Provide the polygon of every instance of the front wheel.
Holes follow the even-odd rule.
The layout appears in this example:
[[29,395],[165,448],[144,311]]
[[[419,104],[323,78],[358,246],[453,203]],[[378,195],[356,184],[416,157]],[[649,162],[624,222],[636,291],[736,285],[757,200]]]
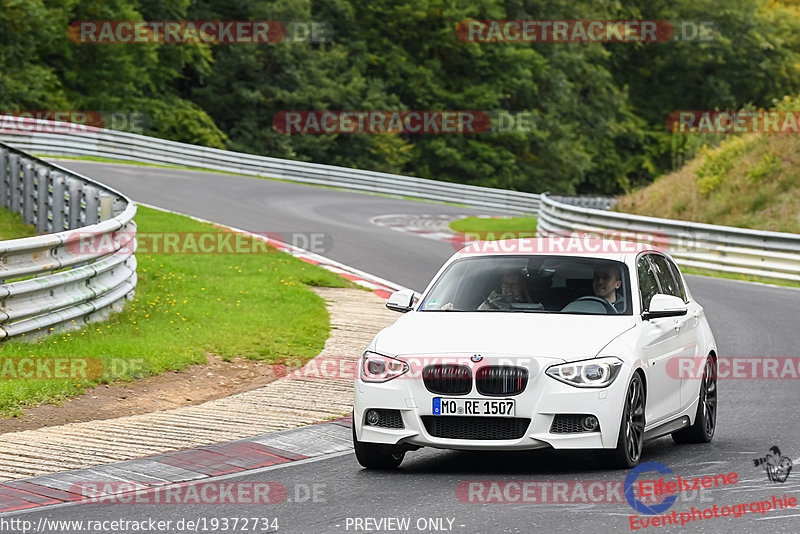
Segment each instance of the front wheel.
[[717,411],[717,392],[716,369],[716,360],[710,355],[705,364],[699,395],[699,401],[695,418],[694,424],[671,434],[673,439],[676,443],[711,443],[715,431]]
[[395,469],[401,464],[404,458],[405,452],[395,447],[381,444],[362,442],[357,439],[354,421],[352,428],[352,437],[356,458],[360,465],[367,469]]
[[636,466],[641,458],[644,440],[645,414],[645,394],[642,380],[639,374],[635,373],[630,382],[626,396],[617,443],[617,447],[613,450],[606,451],[608,467],[627,469]]

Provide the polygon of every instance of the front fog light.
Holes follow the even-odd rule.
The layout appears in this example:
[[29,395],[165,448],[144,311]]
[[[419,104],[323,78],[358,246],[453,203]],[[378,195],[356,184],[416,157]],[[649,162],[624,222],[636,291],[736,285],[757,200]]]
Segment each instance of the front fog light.
[[593,431],[597,428],[599,423],[596,417],[590,415],[583,418],[581,423],[582,428],[587,431]]
[[380,416],[378,411],[374,410],[368,410],[366,416],[366,421],[368,425],[373,426],[377,426],[380,420]]

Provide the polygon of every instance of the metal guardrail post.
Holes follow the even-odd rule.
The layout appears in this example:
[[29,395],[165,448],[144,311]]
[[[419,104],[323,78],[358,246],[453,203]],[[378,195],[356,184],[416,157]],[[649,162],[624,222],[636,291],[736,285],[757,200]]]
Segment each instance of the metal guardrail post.
[[22,191],[22,208],[21,213],[24,223],[29,224],[34,224],[34,204],[35,200],[34,179],[34,166],[32,162],[26,162],[23,168]]
[[41,166],[37,169],[36,186],[36,191],[37,195],[36,204],[36,230],[37,234],[45,233],[49,230],[48,225],[49,221],[48,216],[48,205],[50,182],[49,184],[50,172],[45,166]]
[[51,215],[52,227],[52,232],[60,232],[66,229],[65,224],[65,207],[66,179],[60,172],[53,177],[52,189],[52,211]]
[[9,159],[8,161],[9,154],[8,150],[0,145],[0,206],[8,206],[8,183],[7,178],[9,175],[8,167]]
[[84,186],[83,193],[85,201],[85,206],[83,210],[84,214],[84,224],[87,225],[96,224],[99,220],[99,191],[97,188],[90,186]]
[[21,164],[19,155],[13,154],[9,158],[9,173],[7,185],[7,194],[5,206],[13,211],[18,212],[19,210],[19,188],[20,168]]
[[100,221],[104,221],[112,218],[113,214],[114,198],[110,196],[100,194]]
[[69,178],[67,180],[68,195],[67,208],[67,229],[74,229],[82,226],[82,219],[81,215],[83,210],[82,206],[83,198],[83,184],[77,180]]

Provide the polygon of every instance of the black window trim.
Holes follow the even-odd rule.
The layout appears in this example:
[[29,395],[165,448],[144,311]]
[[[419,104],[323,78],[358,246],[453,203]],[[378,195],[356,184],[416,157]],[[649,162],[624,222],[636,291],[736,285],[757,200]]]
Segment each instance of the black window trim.
[[644,304],[642,299],[641,282],[639,278],[638,265],[639,260],[643,258],[645,259],[658,287],[660,293],[663,289],[653,266],[650,256],[656,253],[653,251],[645,251],[636,256],[636,272],[641,314],[645,312]]
[[636,263],[637,283],[639,291],[639,296],[640,308],[642,312],[646,311],[644,308],[641,293],[641,286],[638,275],[638,262],[641,257],[646,257],[649,266],[659,288],[660,294],[666,294],[659,278],[653,267],[651,256],[658,256],[663,257],[672,272],[673,279],[678,274],[676,282],[680,284],[684,297],[682,299],[687,305],[689,302],[686,287],[682,278],[682,274],[675,263],[667,256],[663,253],[651,250],[639,253],[636,258]]
[[688,293],[686,290],[686,285],[684,282],[681,271],[679,269],[676,263],[667,256],[662,254],[671,270],[674,278],[679,285],[680,292],[685,303],[689,304]]

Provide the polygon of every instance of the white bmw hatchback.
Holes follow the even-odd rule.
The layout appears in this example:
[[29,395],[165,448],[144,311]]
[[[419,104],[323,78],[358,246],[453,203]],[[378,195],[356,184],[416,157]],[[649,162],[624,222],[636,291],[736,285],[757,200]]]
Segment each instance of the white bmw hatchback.
[[711,442],[715,429],[717,408],[716,345],[701,306],[693,298],[672,258],[652,247],[625,242],[555,238],[542,238],[474,243],[452,256],[444,265],[420,298],[407,289],[391,295],[387,307],[406,313],[374,338],[360,359],[355,384],[353,435],[356,458],[366,468],[392,468],[400,465],[406,452],[426,446],[449,449],[519,450],[540,448],[602,450],[611,466],[626,468],[639,463],[645,440],[670,434],[676,442]]

